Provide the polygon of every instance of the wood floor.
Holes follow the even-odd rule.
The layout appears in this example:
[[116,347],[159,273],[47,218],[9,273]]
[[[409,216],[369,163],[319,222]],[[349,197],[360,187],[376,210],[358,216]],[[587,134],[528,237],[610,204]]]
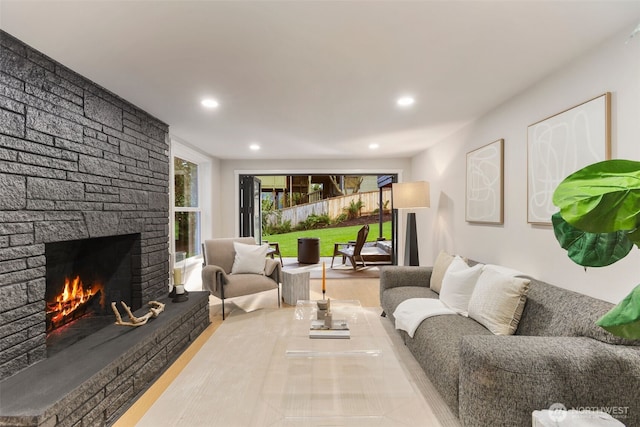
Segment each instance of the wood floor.
[[[116,427],[130,427],[138,423],[145,413],[178,375],[222,323],[221,308],[220,300],[211,296],[210,303],[210,316],[212,323],[194,342],[132,406],[112,425]],[[326,280],[326,297],[333,299],[359,299],[363,307],[379,307],[379,279],[375,278],[368,279]],[[246,311],[263,308],[277,308],[277,292],[275,291],[235,299],[233,303],[225,302],[225,312],[238,306]],[[322,299],[321,280],[312,280],[310,282],[310,299]]]

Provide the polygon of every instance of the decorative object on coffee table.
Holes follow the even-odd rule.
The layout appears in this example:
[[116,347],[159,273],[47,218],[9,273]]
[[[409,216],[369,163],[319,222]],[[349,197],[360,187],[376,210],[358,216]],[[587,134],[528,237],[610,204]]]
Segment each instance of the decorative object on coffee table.
[[326,291],[326,266],[324,261],[322,264],[322,292],[323,300],[325,299]]
[[324,319],[329,307],[329,301],[324,299],[322,300],[317,301],[317,314],[316,319],[319,321],[324,322]]
[[332,324],[332,314],[330,304],[331,303],[330,299],[327,299],[327,309],[325,314],[324,315],[324,327],[328,329],[330,329]]
[[316,319],[311,321],[309,333],[309,338],[331,338],[350,339],[350,332],[348,326],[347,321],[343,319],[334,319],[331,310],[331,303],[330,298],[326,300],[320,300],[316,302],[318,309]]

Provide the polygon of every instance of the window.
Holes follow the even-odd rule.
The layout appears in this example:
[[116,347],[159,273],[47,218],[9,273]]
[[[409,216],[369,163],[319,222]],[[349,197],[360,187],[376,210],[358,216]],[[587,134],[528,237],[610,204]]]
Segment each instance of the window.
[[189,161],[179,157],[174,157],[174,246],[176,252],[185,252],[187,258],[194,256],[199,255],[201,251],[201,209],[198,184],[199,178],[198,164]]

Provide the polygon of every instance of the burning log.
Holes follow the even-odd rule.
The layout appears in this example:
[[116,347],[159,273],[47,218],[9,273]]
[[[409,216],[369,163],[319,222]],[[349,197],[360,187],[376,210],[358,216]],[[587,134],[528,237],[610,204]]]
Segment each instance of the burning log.
[[133,315],[129,306],[125,302],[121,301],[123,308],[129,317],[131,321],[127,322],[123,321],[121,316],[116,306],[116,302],[112,302],[111,305],[113,311],[116,317],[116,323],[117,325],[134,327],[141,326],[147,323],[148,320],[153,317],[154,318],[158,317],[160,313],[164,310],[165,304],[161,303],[157,301],[151,301],[147,304],[151,307],[150,308],[148,313],[141,317],[137,317]]
[[85,289],[79,275],[72,279],[66,277],[64,288],[60,294],[56,296],[55,300],[47,303],[46,316],[47,331],[55,329],[83,316],[96,298],[102,294],[102,284],[94,284]]

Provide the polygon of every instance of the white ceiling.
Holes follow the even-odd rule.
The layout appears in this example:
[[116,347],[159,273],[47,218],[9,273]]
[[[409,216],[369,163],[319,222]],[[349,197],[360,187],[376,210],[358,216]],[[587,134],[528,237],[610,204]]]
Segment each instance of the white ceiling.
[[[223,159],[267,158],[282,159],[316,158],[323,159],[406,157],[419,152],[523,90],[553,71],[627,26],[631,29],[640,19],[640,1],[518,1],[207,1],[101,0],[67,1],[0,0],[0,28],[168,123],[172,134],[205,152]],[[394,106],[396,96],[413,93],[417,101],[412,109],[400,110]],[[216,111],[204,110],[199,101],[208,95],[217,98],[221,105]],[[253,153],[247,147],[257,141],[263,149]],[[379,143],[379,150],[368,150],[370,143]]]

